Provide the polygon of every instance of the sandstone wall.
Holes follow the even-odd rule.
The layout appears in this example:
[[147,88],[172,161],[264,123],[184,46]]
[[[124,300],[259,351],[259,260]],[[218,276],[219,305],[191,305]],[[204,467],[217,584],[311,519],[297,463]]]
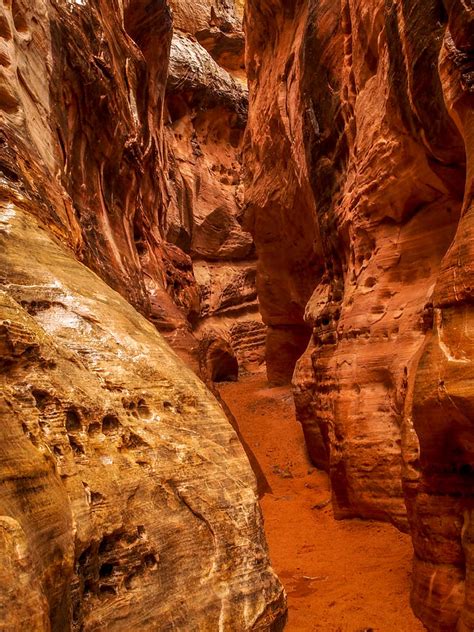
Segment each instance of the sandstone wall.
[[166,128],[169,152],[168,189],[173,197],[173,203],[167,213],[166,237],[190,255],[201,299],[200,311],[194,322],[194,333],[200,341],[199,353],[202,372],[215,380],[235,376],[237,364],[250,368],[262,363],[265,331],[257,305],[255,249],[251,235],[242,228],[243,190],[241,167],[241,144],[247,118],[248,98],[244,67],[244,38],[242,30],[242,6],[233,2],[201,2],[197,4],[172,0],[175,30],[172,42],[166,100]]
[[[14,11],[27,15],[23,30],[12,32],[5,17],[4,109],[7,114],[2,162],[15,176],[24,178],[46,206],[54,196],[61,211],[42,210],[65,241],[73,247],[78,257],[152,321],[193,368],[199,370],[199,339],[210,334],[228,344],[240,362],[261,363],[265,330],[258,311],[255,290],[241,302],[238,292],[243,276],[228,266],[228,261],[246,262],[246,280],[256,273],[253,238],[241,228],[242,196],[240,145],[246,120],[247,96],[243,66],[242,8],[239,4],[203,2],[191,11],[188,3],[157,1],[126,3],[122,18],[114,1],[100,7],[81,1],[40,3],[42,14],[51,13],[45,26],[40,20],[29,24],[34,8],[18,0]],[[221,306],[200,305],[212,290],[217,303],[233,301],[233,321],[243,321],[234,327],[219,317]],[[31,148],[43,165],[25,164],[24,154]],[[202,319],[217,316],[209,326],[197,332]],[[193,267],[198,271],[200,282],[196,280]]]
[[467,171],[461,217],[453,240],[443,259],[433,292],[433,326],[426,337],[417,369],[411,377],[412,389],[407,408],[407,426],[412,422],[419,441],[419,462],[409,463],[405,479],[407,505],[415,550],[413,604],[416,613],[434,630],[456,629],[465,632],[474,628],[473,549],[473,495],[474,473],[472,387],[474,351],[472,343],[472,254],[473,243],[472,226],[474,207],[473,165],[474,139],[474,79],[473,75],[474,27],[474,8],[463,2],[446,3],[448,23],[440,53],[439,71],[447,108],[465,142]]
[[414,608],[431,630],[472,629],[470,512],[472,501],[472,471],[469,368],[471,362],[470,325],[470,212],[472,208],[472,10],[467,3],[409,0],[390,2],[348,0],[313,2],[249,1],[247,19],[250,106],[246,153],[246,217],[257,247],[259,300],[270,334],[267,344],[268,375],[286,377],[273,347],[273,334],[294,348],[286,357],[287,373],[292,371],[297,354],[293,336],[309,326],[312,332],[307,349],[297,363],[293,378],[297,409],[313,461],[330,472],[336,516],[387,519],[412,532],[415,549]]
[[291,377],[296,359],[301,355],[308,342],[310,330],[304,321],[305,306],[322,272],[323,265],[319,231],[313,194],[310,183],[306,153],[307,135],[312,135],[312,125],[306,125],[301,115],[305,110],[302,99],[300,51],[304,41],[308,6],[306,2],[297,7],[292,3],[248,3],[246,18],[247,46],[247,72],[250,89],[250,104],[245,156],[245,225],[254,236],[258,253],[257,284],[261,313],[268,328],[266,350],[267,372],[270,381],[276,383],[288,381]]
[[[89,270],[77,262],[18,206],[4,203],[0,214],[1,268],[5,273],[1,302],[2,452],[0,462],[2,494],[0,504],[2,588],[0,592],[1,630],[112,630],[219,629],[275,629],[284,609],[282,589],[269,565],[253,475],[239,442],[220,406],[199,379],[174,355],[155,328]],[[16,600],[12,591],[25,592]]]
[[189,257],[163,240],[163,230],[167,207],[164,171],[165,149],[162,130],[162,114],[172,28],[171,13],[166,2],[128,2],[122,10],[116,2],[93,3],[79,1],[30,3],[16,1],[4,10],[3,119],[2,131],[4,138],[0,159],[5,173],[20,191],[38,200],[34,210],[76,254],[162,331],[173,332],[177,348],[189,349],[191,360],[195,343],[190,333],[189,319],[199,312],[199,295]]
[[0,412],[0,628],[7,630],[101,630],[230,629],[281,629],[285,608],[283,591],[269,564],[253,476],[238,439],[216,400],[173,353],[156,329],[163,330],[197,369],[197,343],[191,329],[200,312],[200,292],[193,273],[191,257],[176,243],[166,242],[171,217],[179,216],[175,191],[169,191],[169,155],[163,117],[172,29],[171,10],[165,1],[66,0],[11,0],[0,5]]

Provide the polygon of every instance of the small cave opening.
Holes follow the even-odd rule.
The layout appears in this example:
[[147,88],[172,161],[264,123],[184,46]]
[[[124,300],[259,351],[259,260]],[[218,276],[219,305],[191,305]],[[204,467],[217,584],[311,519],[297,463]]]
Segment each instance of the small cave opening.
[[231,381],[234,382],[238,381],[239,369],[238,361],[234,354],[224,353],[217,358],[212,365],[212,373],[211,375],[212,381],[218,383]]
[[156,557],[153,553],[149,553],[145,555],[143,562],[145,566],[149,569],[154,569],[158,566],[158,562]]
[[116,415],[112,414],[108,414],[102,418],[102,432],[105,434],[113,434],[118,431],[120,427],[120,423],[119,419]]
[[41,412],[45,408],[50,398],[50,395],[48,391],[38,388],[33,388],[31,393],[35,401],[35,405]]
[[114,564],[110,563],[104,563],[100,566],[99,573],[99,577],[102,578],[110,577],[112,574],[114,570]]
[[99,587],[99,594],[103,596],[116,596],[117,594],[117,589],[114,587],[107,584],[101,584]]
[[231,344],[227,339],[213,333],[209,333],[200,340],[199,355],[200,366],[202,374],[210,381],[216,383],[220,383],[230,381],[238,382],[239,374],[239,364],[236,353]]

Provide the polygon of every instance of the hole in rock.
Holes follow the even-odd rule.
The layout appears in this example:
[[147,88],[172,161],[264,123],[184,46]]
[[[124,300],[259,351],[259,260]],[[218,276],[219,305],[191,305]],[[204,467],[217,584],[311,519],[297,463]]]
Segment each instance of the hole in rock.
[[104,417],[102,421],[102,429],[104,434],[109,434],[113,433],[117,431],[120,425],[119,419],[113,414],[109,414]]
[[32,389],[32,394],[35,400],[35,404],[38,409],[42,410],[45,406],[49,397],[49,393],[47,391],[40,389]]
[[99,577],[102,578],[110,577],[112,574],[114,569],[114,565],[110,563],[106,563],[102,564],[99,570]]
[[80,417],[78,412],[74,409],[69,409],[66,413],[66,428],[68,432],[73,432],[80,431],[82,426]]
[[102,539],[98,550],[101,555],[113,549],[114,545],[114,539],[111,537],[107,537],[107,536]]
[[228,354],[222,356],[214,364],[212,372],[212,380],[216,382],[237,381],[239,369],[238,362],[235,356]]
[[12,0],[12,15],[15,28],[17,32],[22,33],[27,33],[29,29],[28,30],[28,25],[27,20],[25,15],[24,0]]
[[141,448],[150,447],[148,443],[144,440],[136,433],[130,431],[127,438],[126,436],[123,440],[123,448],[128,449],[134,449]]
[[459,474],[462,476],[469,477],[467,476],[472,476],[474,472],[473,466],[467,463],[466,463],[459,465]]
[[155,556],[155,555],[150,553],[145,556],[143,561],[145,566],[148,568],[152,569],[156,567],[157,565],[157,560]]
[[91,494],[91,500],[92,504],[98,504],[104,500],[104,496],[101,493],[92,491]]
[[100,594],[105,596],[109,595],[110,596],[114,596],[118,593],[114,587],[107,585],[100,585],[99,590]]
[[117,547],[120,547],[124,540],[126,540],[126,534],[122,531],[117,531],[112,534],[104,536],[100,543],[98,550],[99,555],[103,555],[112,551]]

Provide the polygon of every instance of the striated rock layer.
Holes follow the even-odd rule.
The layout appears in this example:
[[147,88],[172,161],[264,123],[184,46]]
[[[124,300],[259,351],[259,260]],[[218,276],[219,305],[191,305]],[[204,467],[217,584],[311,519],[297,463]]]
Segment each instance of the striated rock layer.
[[172,33],[171,9],[164,0],[116,2],[112,0],[13,0],[0,6],[0,445],[0,628],[7,630],[130,630],[207,629],[251,630],[281,629],[286,598],[269,564],[253,475],[237,437],[216,400],[168,346],[156,329],[163,331],[197,370],[198,342],[192,331],[201,310],[201,300],[188,249],[167,234],[173,217],[178,217],[177,194],[169,182],[170,153],[162,120]]
[[[249,0],[246,24],[248,40],[247,68],[250,84],[250,106],[246,148],[246,222],[255,239],[258,255],[257,283],[264,321],[268,324],[267,355],[269,379],[287,380],[306,336],[310,342],[297,364],[293,377],[296,406],[313,462],[330,472],[336,516],[386,519],[412,532],[415,554],[412,602],[416,613],[431,630],[473,630],[474,614],[472,527],[473,459],[471,362],[472,215],[473,92],[474,7],[460,0],[404,0],[398,2]],[[283,357],[277,350],[284,343],[289,351]]]

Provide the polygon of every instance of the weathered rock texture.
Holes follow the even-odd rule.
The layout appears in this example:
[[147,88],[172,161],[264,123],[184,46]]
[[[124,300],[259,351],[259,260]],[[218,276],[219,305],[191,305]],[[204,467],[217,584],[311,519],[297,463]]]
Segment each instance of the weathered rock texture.
[[269,566],[253,476],[238,439],[213,396],[169,348],[155,328],[167,332],[178,348],[197,364],[197,342],[191,329],[200,312],[200,294],[189,257],[176,239],[166,242],[177,196],[170,189],[168,152],[162,118],[172,30],[171,12],[165,0],[116,2],[112,0],[13,0],[0,5],[0,411],[0,628],[7,630],[61,630],[278,629],[285,609],[282,589]]
[[[281,607],[281,590],[269,565],[251,471],[236,436],[214,398],[190,370],[185,368],[152,326],[118,295],[59,246],[18,207],[10,203],[1,207],[1,269],[6,271],[1,301],[2,409],[1,507],[3,542],[1,566],[8,571],[0,601],[11,622],[9,629],[68,629],[182,629],[268,629]],[[15,601],[11,593],[19,584],[32,585],[32,596]]]
[[[247,167],[246,222],[255,239],[258,255],[258,289],[264,320],[269,326],[267,357],[269,378],[283,380],[291,373],[309,327],[312,335],[293,376],[296,404],[313,461],[330,472],[336,515],[387,519],[412,531],[415,550],[413,608],[431,630],[474,629],[472,506],[473,500],[473,392],[470,373],[474,351],[471,342],[473,150],[473,93],[474,7],[460,0],[344,1],[250,0],[247,7],[248,75],[251,86],[246,158]],[[286,375],[278,349],[284,342],[288,348]]]
[[232,2],[210,2],[192,3],[173,0],[175,33],[172,40],[169,75],[166,97],[169,157],[168,186],[173,202],[167,216],[166,237],[190,255],[201,298],[200,311],[194,323],[196,336],[201,340],[199,357],[204,374],[222,379],[234,375],[222,373],[215,363],[226,364],[225,355],[219,361],[219,354],[206,354],[209,340],[213,341],[214,350],[227,348],[239,363],[251,365],[262,361],[265,331],[258,309],[255,283],[256,267],[252,236],[241,227],[243,196],[240,150],[247,117],[247,90],[243,75],[244,55],[244,39],[242,31],[242,7]]

